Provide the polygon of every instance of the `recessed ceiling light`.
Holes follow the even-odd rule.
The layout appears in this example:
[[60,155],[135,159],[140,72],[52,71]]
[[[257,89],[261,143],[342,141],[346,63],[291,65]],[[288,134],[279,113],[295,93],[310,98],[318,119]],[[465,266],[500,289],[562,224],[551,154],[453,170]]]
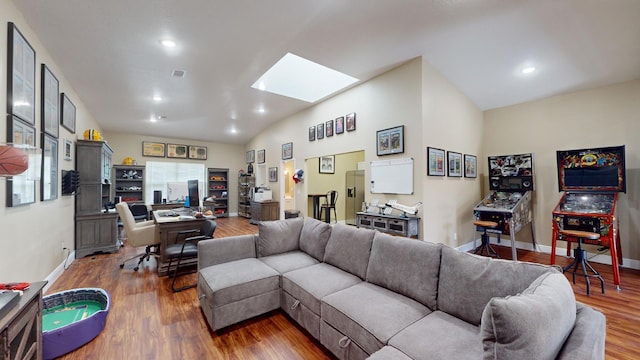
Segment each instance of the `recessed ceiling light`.
[[162,101],[162,97],[157,95],[155,96],[153,96],[153,100],[157,102],[158,102]]
[[164,39],[159,42],[165,47],[172,48],[176,46],[176,42],[172,40],[166,39]]
[[521,70],[522,74],[530,74],[536,71],[536,68],[532,66],[527,66]]
[[152,117],[148,120],[153,123],[157,122],[157,118],[156,117]]
[[265,111],[266,111],[264,107],[260,107],[258,110],[259,113],[265,113]]
[[252,85],[253,88],[313,103],[318,100],[326,97],[358,81],[358,79],[290,53],[287,53]]

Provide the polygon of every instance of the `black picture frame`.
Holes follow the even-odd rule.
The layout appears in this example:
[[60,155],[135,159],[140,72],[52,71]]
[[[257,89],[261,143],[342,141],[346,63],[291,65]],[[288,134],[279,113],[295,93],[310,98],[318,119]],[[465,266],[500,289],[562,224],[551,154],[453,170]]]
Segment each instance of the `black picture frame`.
[[[46,133],[42,133],[42,139],[41,143],[42,147],[42,156],[41,175],[40,179],[41,183],[41,201],[48,201],[58,198],[58,140],[54,137]],[[57,121],[55,126],[58,126]]]
[[380,130],[376,132],[376,141],[377,155],[380,156],[404,153],[404,125],[391,128]]
[[43,132],[52,136],[57,139],[59,136],[59,118],[60,114],[59,99],[59,81],[51,71],[45,64],[41,64],[41,128]]
[[464,154],[464,177],[467,178],[476,178],[477,176],[477,159],[476,155]]
[[282,160],[286,160],[294,158],[293,157],[293,143],[291,142],[287,142],[289,143],[282,144]]
[[334,132],[334,120],[328,120],[330,121],[326,121],[325,128],[325,133],[326,137],[329,137],[333,136]]
[[258,150],[257,155],[257,163],[260,164],[265,163],[265,149],[260,149],[262,150]]
[[316,127],[314,126],[310,126],[308,130],[308,140],[311,141],[315,141],[316,137]]
[[322,174],[334,174],[335,172],[335,155],[325,155],[327,156],[323,156],[319,157],[319,173]]
[[340,134],[344,133],[345,130],[344,125],[344,116],[343,116],[335,119],[335,132],[336,134]]
[[245,157],[245,162],[247,163],[251,163],[255,162],[255,150],[250,150],[246,152]]
[[278,180],[278,167],[270,167],[269,169],[268,167],[268,172],[269,182],[277,182]]
[[345,123],[346,121],[345,128],[346,126],[346,131],[350,132],[356,130],[356,112],[348,114],[345,117]]
[[36,77],[36,55],[35,51],[13,22],[8,22],[8,31],[7,96],[7,114],[13,115],[30,125],[35,125]]
[[445,150],[437,148],[431,147],[427,147],[427,176],[445,176],[446,168]]
[[63,127],[67,129],[70,133],[75,134],[76,130],[76,108],[74,104],[70,99],[65,93],[61,93],[60,98],[60,122]]
[[462,154],[457,152],[451,151],[447,151],[447,177],[462,177],[463,165]]
[[316,126],[316,138],[319,139],[323,139],[324,137],[324,123],[322,123],[317,125]]
[[[6,203],[7,207],[14,207],[34,203],[36,196],[36,181],[27,178],[26,172],[22,174],[12,176],[12,180],[6,182]],[[34,127],[21,120],[17,115],[7,115],[7,142],[34,147],[36,146],[36,132]]]

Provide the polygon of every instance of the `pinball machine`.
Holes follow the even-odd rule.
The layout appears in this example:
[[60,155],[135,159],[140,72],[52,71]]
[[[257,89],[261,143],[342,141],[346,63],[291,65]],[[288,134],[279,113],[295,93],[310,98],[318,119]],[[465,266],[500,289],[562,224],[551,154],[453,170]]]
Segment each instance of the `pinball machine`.
[[588,149],[557,151],[557,166],[559,191],[563,192],[562,196],[552,213],[552,241],[551,264],[555,264],[556,247],[557,241],[567,241],[567,257],[571,251],[571,243],[578,242],[576,238],[561,234],[560,230],[573,230],[591,232],[601,235],[597,240],[582,239],[583,243],[601,246],[603,250],[609,249],[611,257],[613,277],[616,288],[620,288],[619,267],[622,263],[617,207],[618,193],[626,192],[625,169],[625,146]]
[[532,201],[534,160],[532,153],[515,155],[495,156],[488,157],[489,177],[489,185],[491,192],[480,202],[473,209],[475,220],[494,222],[498,224],[495,228],[487,229],[487,233],[494,234],[500,241],[500,235],[509,235],[512,248],[512,258],[515,262],[517,258],[515,235],[527,225],[531,223],[531,233],[534,251],[536,248],[533,219]]

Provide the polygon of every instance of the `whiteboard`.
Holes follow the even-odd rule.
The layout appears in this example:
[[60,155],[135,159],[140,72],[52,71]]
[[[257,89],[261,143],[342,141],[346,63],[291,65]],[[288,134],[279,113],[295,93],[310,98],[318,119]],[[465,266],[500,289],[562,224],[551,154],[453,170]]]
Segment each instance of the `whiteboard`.
[[371,193],[409,194],[413,194],[413,158],[401,158],[399,159],[371,161]]

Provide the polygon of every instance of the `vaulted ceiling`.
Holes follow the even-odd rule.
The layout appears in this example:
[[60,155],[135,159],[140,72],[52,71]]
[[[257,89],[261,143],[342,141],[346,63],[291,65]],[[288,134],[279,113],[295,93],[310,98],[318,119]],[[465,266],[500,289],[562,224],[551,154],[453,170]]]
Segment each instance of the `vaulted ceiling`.
[[[243,144],[272,123],[314,104],[252,89],[251,85],[287,52],[295,54],[355,77],[363,82],[417,56],[423,56],[482,110],[506,106],[562,93],[640,78],[640,1],[632,0],[256,0],[115,0],[103,1],[71,0],[13,0],[70,83],[104,130],[176,138]],[[176,41],[175,48],[165,48],[159,42],[166,38]],[[525,76],[520,71],[529,64],[537,70]],[[172,70],[185,70],[185,77],[172,77]],[[154,94],[163,97],[159,102],[153,100]],[[151,124],[150,118],[165,117]]]

